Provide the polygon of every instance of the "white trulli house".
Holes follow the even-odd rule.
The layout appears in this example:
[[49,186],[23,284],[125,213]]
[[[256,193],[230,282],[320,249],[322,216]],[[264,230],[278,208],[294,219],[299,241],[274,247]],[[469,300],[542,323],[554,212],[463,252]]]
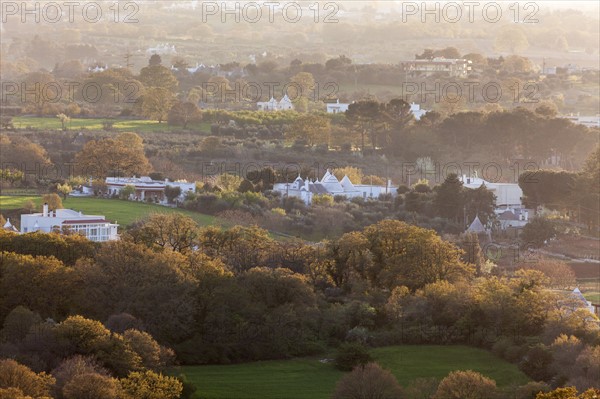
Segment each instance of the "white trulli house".
[[279,183],[275,184],[273,190],[278,192],[285,196],[301,198],[307,205],[311,203],[314,195],[330,195],[334,196],[339,195],[349,198],[377,198],[383,194],[397,195],[397,187],[391,185],[389,180],[385,186],[373,185],[353,184],[346,175],[341,181],[328,169],[321,180],[302,179],[299,175],[292,183]]
[[263,102],[257,102],[257,107],[259,111],[278,111],[293,110],[294,108],[292,101],[289,98],[287,94],[278,102],[273,96],[269,101]]

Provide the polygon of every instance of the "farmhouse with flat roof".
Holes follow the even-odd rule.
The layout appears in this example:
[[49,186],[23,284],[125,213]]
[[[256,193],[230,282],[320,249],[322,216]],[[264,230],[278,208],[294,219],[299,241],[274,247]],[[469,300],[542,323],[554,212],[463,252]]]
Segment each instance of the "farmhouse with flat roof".
[[105,220],[105,216],[95,215],[85,215],[80,212],[68,209],[58,209],[50,211],[47,204],[44,204],[42,213],[26,214],[21,215],[21,233],[42,232],[48,233],[53,232],[63,232],[68,231],[81,234],[92,241],[100,242],[116,240],[118,239],[117,231],[118,225]]

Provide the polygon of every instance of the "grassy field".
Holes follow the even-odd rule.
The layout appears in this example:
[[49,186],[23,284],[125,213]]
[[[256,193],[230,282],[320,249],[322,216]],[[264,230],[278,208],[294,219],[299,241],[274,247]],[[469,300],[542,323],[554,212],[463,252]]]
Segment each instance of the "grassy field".
[[[318,358],[302,358],[282,361],[265,361],[233,365],[187,366],[175,371],[185,374],[190,382],[197,387],[196,399],[223,399],[227,398],[246,399],[327,399],[333,391],[336,382],[343,374],[330,363],[321,363]],[[415,379],[428,377],[443,378],[452,370],[475,370],[495,380],[500,388],[513,384],[524,384],[529,380],[516,366],[498,358],[489,352],[479,349],[462,346],[392,346],[373,350],[372,355],[380,365],[393,373],[401,384],[405,386]]]
[[[110,221],[116,221],[123,227],[132,223],[137,220],[145,217],[151,213],[167,213],[178,212],[190,216],[201,225],[208,225],[216,223],[216,219],[212,216],[202,214],[195,212],[152,204],[114,199],[109,199],[74,197],[70,197],[63,201],[64,208],[73,209],[87,214],[98,215],[103,215]],[[22,208],[26,201],[31,200],[39,207],[41,206],[41,197],[37,196],[0,196],[0,210],[15,209]]]
[[596,304],[600,303],[600,291],[595,291],[597,292],[588,292],[584,294],[584,296],[587,300],[592,302],[592,303]]
[[[156,121],[146,120],[114,120],[113,129],[123,131],[131,131],[140,133],[149,132],[166,132],[183,130],[178,126],[170,126],[165,122],[160,124]],[[57,130],[61,130],[62,126],[58,118],[43,117],[20,116],[13,118],[13,125],[17,128],[27,128]],[[78,119],[74,118],[68,123],[67,130],[79,130],[83,129],[94,130],[103,130],[102,123],[108,119]],[[203,122],[187,126],[187,130],[193,131],[210,132],[210,123]]]
[[584,296],[587,300],[593,303],[600,303],[600,277],[593,278],[577,278],[577,284]]

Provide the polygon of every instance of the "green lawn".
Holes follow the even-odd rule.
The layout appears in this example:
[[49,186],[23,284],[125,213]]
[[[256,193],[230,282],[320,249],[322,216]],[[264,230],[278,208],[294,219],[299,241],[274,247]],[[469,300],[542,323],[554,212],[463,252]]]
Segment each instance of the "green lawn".
[[594,292],[587,292],[583,294],[585,298],[593,303],[600,303],[600,292],[598,291]]
[[[223,399],[227,398],[246,399],[327,399],[333,391],[336,382],[343,374],[330,363],[321,363],[318,358],[302,358],[290,360],[257,362],[233,365],[187,366],[175,371],[185,374],[190,382],[197,387],[196,399]],[[444,378],[451,370],[475,370],[497,381],[499,388],[514,384],[524,384],[529,380],[516,366],[498,358],[489,352],[480,349],[463,346],[393,346],[373,349],[372,354],[378,363],[393,373],[401,384],[405,386],[414,379],[431,377]]]
[[[110,221],[116,221],[123,227],[137,220],[145,217],[151,213],[161,212],[166,213],[178,212],[190,216],[201,225],[206,225],[215,224],[215,217],[191,211],[152,204],[114,199],[87,198],[83,197],[70,197],[63,201],[64,208],[73,209],[87,214],[98,215],[103,215]],[[26,201],[31,200],[39,207],[41,206],[41,197],[37,196],[0,196],[0,210],[22,208]]]
[[[141,133],[148,132],[169,132],[175,130],[181,130],[180,126],[171,126],[164,122],[160,124],[156,121],[146,120],[114,120],[113,128],[117,130],[123,130]],[[28,128],[58,130],[63,128],[58,118],[46,117],[40,117],[20,116],[13,118],[13,125],[17,128]],[[78,130],[84,128],[90,130],[103,130],[102,122],[106,120],[101,118],[95,119],[78,119],[74,118],[68,123],[67,130]],[[205,122],[190,125],[186,128],[189,130],[205,132],[210,132],[210,124]]]
[[595,304],[600,303],[600,278],[596,277],[591,278],[577,278],[577,285],[580,289],[587,300]]

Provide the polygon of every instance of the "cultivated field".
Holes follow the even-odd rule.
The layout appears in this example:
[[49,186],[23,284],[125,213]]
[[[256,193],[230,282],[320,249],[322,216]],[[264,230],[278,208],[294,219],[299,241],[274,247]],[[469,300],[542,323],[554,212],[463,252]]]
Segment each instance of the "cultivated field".
[[[112,129],[119,131],[131,131],[140,133],[149,132],[167,132],[184,130],[179,126],[171,126],[164,122],[159,124],[157,121],[147,120],[120,120],[116,119],[110,121],[114,122]],[[62,126],[59,118],[20,116],[13,118],[13,125],[17,128],[56,130],[61,130]],[[79,130],[83,129],[92,130],[103,130],[103,122],[108,121],[110,119],[82,118],[73,118],[66,126],[68,130]],[[210,123],[202,122],[204,123],[191,124],[185,129],[189,130],[210,132]]]

